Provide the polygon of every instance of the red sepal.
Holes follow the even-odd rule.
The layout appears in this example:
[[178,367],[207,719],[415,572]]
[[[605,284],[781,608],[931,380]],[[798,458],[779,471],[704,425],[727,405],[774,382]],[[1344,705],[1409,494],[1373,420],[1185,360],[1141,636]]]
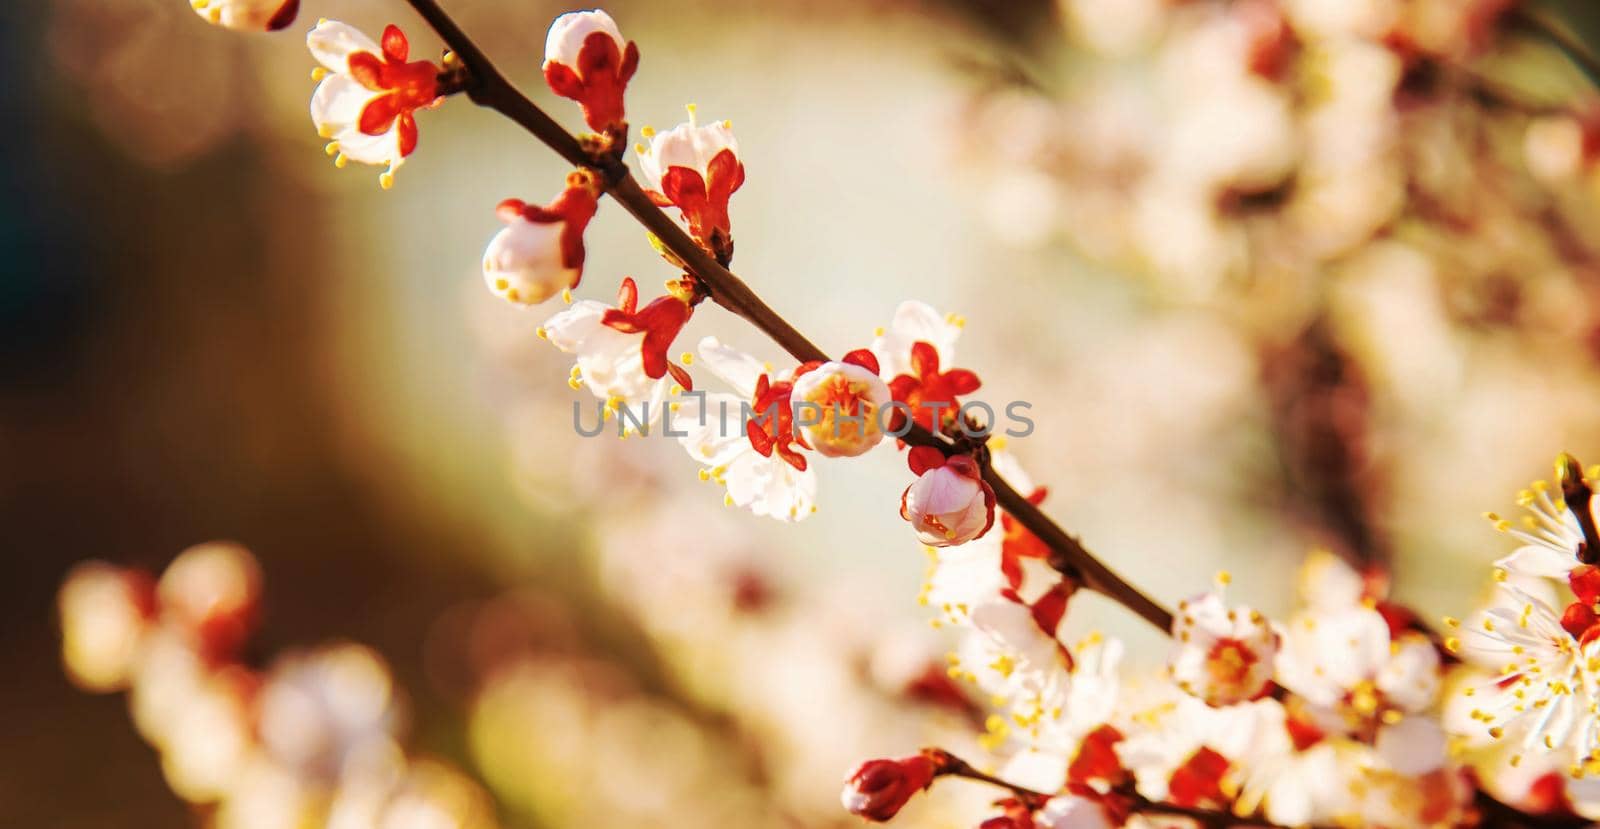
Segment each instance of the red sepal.
[[876,356],[868,349],[856,349],[849,352],[842,358],[842,362],[859,366],[868,370],[875,375],[880,374],[880,367]]
[[983,820],[976,829],[1037,829],[1037,824],[1034,818],[1033,807],[1015,798],[1006,798],[993,803],[1002,810],[1003,814]]
[[791,383],[798,379],[802,376],[821,367],[824,362],[812,360],[800,364],[791,374]]
[[407,157],[413,153],[419,141],[419,133],[413,113],[409,111],[404,111],[397,114],[397,127],[399,135],[398,149],[402,158]]
[[577,99],[581,97],[583,88],[582,81],[572,69],[563,64],[554,62],[547,62],[544,67],[544,77],[549,88],[559,96],[570,99]]
[[[753,448],[764,457],[771,457],[773,450],[773,439],[763,428],[748,428],[747,433]],[[753,420],[750,425],[756,425]]]
[[1299,711],[1290,711],[1285,721],[1285,729],[1296,751],[1304,751],[1322,741],[1327,735],[1308,715]]
[[358,128],[367,135],[381,135],[389,130],[399,113],[399,102],[396,95],[389,94],[376,97],[368,102],[359,115]]
[[409,41],[402,31],[395,24],[388,24],[381,35],[381,45],[385,58],[391,63],[405,63],[409,56]]
[[1581,602],[1572,602],[1565,610],[1560,621],[1562,627],[1575,639],[1581,640],[1596,624],[1600,619],[1591,607]]
[[1531,814],[1543,816],[1554,815],[1562,816],[1575,815],[1570,801],[1567,796],[1567,776],[1560,772],[1552,771],[1536,779],[1528,788],[1527,793],[1518,806]]
[[266,23],[266,31],[279,31],[291,25],[298,13],[301,0],[286,0]]
[[1169,801],[1175,805],[1187,808],[1224,802],[1225,798],[1221,788],[1221,781],[1231,764],[1225,757],[1209,747],[1201,747],[1171,774],[1169,781]]
[[1580,565],[1571,570],[1568,576],[1569,585],[1578,600],[1591,607],[1600,602],[1600,568],[1593,565]]
[[1112,725],[1106,724],[1096,728],[1082,739],[1068,769],[1068,779],[1070,783],[1083,784],[1102,782],[1114,787],[1125,781],[1128,774],[1121,763],[1114,747],[1124,739],[1124,735]]
[[808,462],[806,458],[793,449],[786,446],[779,446],[776,450],[781,458],[797,470],[804,472],[808,467]]
[[1053,585],[1049,590],[1032,604],[1031,611],[1035,622],[1042,631],[1054,638],[1068,607],[1069,601],[1076,588],[1068,581],[1062,580]]
[[617,308],[627,313],[633,313],[637,308],[638,290],[635,281],[630,277],[625,277],[620,284],[617,296]]
[[[1013,568],[1020,574],[1020,558],[1048,558],[1050,548],[1011,514],[1002,512],[1001,517],[1004,538],[1002,548],[1002,571]],[[1044,487],[1035,489],[1026,500],[1035,505],[1041,504],[1048,492]]]
[[347,62],[350,76],[364,87],[373,91],[380,91],[386,88],[383,84],[383,62],[378,56],[368,52],[356,52],[349,55]]
[[683,367],[675,363],[668,363],[668,371],[673,377],[676,383],[685,391],[692,391],[693,387],[692,378]]
[[960,395],[969,394],[981,388],[981,382],[974,372],[963,369],[956,369],[942,375],[945,382],[949,384],[950,389],[953,394]]
[[[1005,555],[1003,551],[1000,563],[1000,568],[1008,586],[1013,590],[1019,589],[1022,584],[1024,575],[1022,571],[1020,561],[1017,557]],[[1002,517],[1009,521],[1009,516]]]
[[635,42],[629,40],[623,52],[622,61],[617,73],[619,81],[624,84],[630,80],[638,68],[640,57],[640,52]]
[[907,456],[908,465],[913,473],[919,477],[930,470],[940,468],[945,465],[947,458],[941,450],[932,446],[917,446],[910,449]]
[[985,710],[971,699],[962,685],[954,680],[942,662],[935,661],[928,664],[925,669],[906,684],[903,693],[910,699],[950,710],[973,717],[976,721],[981,722]]
[[702,216],[705,210],[707,199],[705,182],[700,173],[693,169],[681,166],[671,166],[662,176],[661,185],[663,194],[669,203],[678,207],[690,224],[692,233],[697,236],[701,235]]
[[617,75],[621,57],[615,41],[609,34],[601,31],[593,31],[586,37],[577,57],[578,64],[576,68],[578,75],[588,81],[592,82],[602,75],[610,75],[614,80]]
[[940,360],[936,348],[928,342],[918,341],[912,345],[910,362],[913,372],[919,377],[926,377],[939,374]]
[[525,217],[524,210],[528,207],[527,203],[519,199],[509,198],[500,202],[496,207],[496,215],[501,221],[509,223]]

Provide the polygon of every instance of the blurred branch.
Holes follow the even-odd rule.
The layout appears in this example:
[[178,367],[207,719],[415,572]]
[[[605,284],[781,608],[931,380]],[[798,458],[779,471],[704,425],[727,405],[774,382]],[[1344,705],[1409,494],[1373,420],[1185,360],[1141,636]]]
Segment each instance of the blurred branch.
[[[745,282],[718,262],[647,196],[623,161],[609,154],[593,153],[516,88],[434,0],[407,0],[449,47],[471,74],[461,87],[473,102],[505,115],[572,164],[594,170],[605,184],[605,190],[682,262],[714,302],[748,321],[800,362],[823,361],[828,356],[761,299]],[[984,463],[983,476],[996,493],[998,504],[1052,549],[1050,564],[1069,578],[1116,601],[1163,631],[1171,630],[1172,614],[1121,578]],[[963,450],[941,436],[915,425],[902,439],[909,444],[935,447],[949,455]]]
[[1592,84],[1600,88],[1600,63],[1582,42],[1563,26],[1551,20],[1548,14],[1519,7],[1508,15],[1507,21],[1511,26],[1548,41],[1555,46],[1575,65],[1584,73]]
[[1376,478],[1368,452],[1370,421],[1370,397],[1358,364],[1340,347],[1326,319],[1318,319],[1291,342],[1279,347],[1267,347],[1262,357],[1262,379],[1270,401],[1276,441],[1291,509],[1305,516],[1331,538],[1325,540],[1359,571],[1365,572],[1374,567],[1388,569],[1389,546],[1373,519],[1370,496]]

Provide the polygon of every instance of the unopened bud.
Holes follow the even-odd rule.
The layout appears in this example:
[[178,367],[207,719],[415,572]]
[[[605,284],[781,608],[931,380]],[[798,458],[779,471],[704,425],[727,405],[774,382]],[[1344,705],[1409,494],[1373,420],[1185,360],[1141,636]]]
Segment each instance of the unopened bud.
[[851,813],[871,821],[884,822],[894,818],[914,794],[929,787],[938,770],[935,761],[924,753],[899,759],[874,759],[863,763],[848,779],[841,795],[841,803]]

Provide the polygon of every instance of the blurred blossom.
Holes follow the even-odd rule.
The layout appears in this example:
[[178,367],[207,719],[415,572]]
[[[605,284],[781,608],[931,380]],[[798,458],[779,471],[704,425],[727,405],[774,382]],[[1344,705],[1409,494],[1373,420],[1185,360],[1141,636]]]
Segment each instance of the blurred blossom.
[[739,770],[736,750],[699,729],[682,713],[643,694],[601,666],[577,662],[532,659],[498,676],[484,689],[474,707],[472,730],[473,749],[489,780],[510,799],[513,806],[549,824],[612,827],[673,825],[675,815],[694,813],[711,825],[785,826],[784,816],[758,806],[749,776]]
[[1086,45],[1100,53],[1113,57],[1127,54],[1147,44],[1163,22],[1163,0],[1129,0],[1123,3],[1111,4],[1089,0],[1060,0],[1070,30]]
[[84,562],[69,573],[59,595],[58,611],[63,637],[63,658],[70,677],[85,690],[101,693],[120,690],[127,685],[143,640],[148,633],[154,609],[153,587],[147,578],[103,562]]
[[163,615],[174,623],[174,628],[196,638],[196,647],[209,659],[220,659],[235,655],[254,629],[259,612],[261,577],[259,567],[251,554],[239,545],[223,542],[213,542],[188,549],[179,555],[163,572],[157,584],[157,596]]
[[[240,53],[249,47],[224,33],[208,31],[182,3],[153,0],[56,0],[49,42],[57,63],[75,84],[95,91],[89,113],[109,141],[142,162],[165,167],[192,160],[237,134],[246,111],[235,94],[243,68]],[[173,42],[183,42],[184,48],[172,48]]]
[[307,653],[292,653],[280,658],[264,679],[258,700],[262,741],[278,761],[306,776],[337,778],[346,766],[367,756],[388,751],[395,736],[400,715],[388,668],[372,650],[356,644],[327,645]]
[[[1104,4],[1060,2],[1068,43],[1043,62],[988,76],[953,109],[949,162],[986,195],[972,203],[999,252],[1011,249],[1039,279],[1002,294],[974,289],[968,317],[1016,307],[1018,294],[1055,308],[1037,319],[1065,354],[1056,365],[1015,368],[1014,387],[1029,389],[1049,438],[1028,448],[1082,509],[1081,529],[1122,549],[1144,537],[1139,504],[1159,489],[1166,516],[1184,515],[1196,571],[1228,555],[1229,539],[1253,549],[1273,538],[1372,549],[1394,536],[1396,555],[1450,580],[1449,567],[1429,560],[1468,555],[1477,532],[1458,520],[1473,496],[1436,485],[1448,478],[1488,500],[1526,474],[1530,458],[1600,437],[1577,397],[1596,392],[1595,332],[1600,329],[1592,107],[1581,94],[1530,81],[1542,71],[1523,35],[1504,24],[1505,2],[1429,0],[1400,4],[1336,0]],[[1341,366],[1318,394],[1339,407],[1290,405],[1298,421],[1259,417],[1266,404],[1298,398],[1318,365]],[[1332,434],[1348,449],[1342,467],[1296,444],[1296,434]],[[1123,483],[1132,458],[1137,468],[1163,468],[1162,479]],[[1260,487],[1282,499],[1265,511],[1239,494]],[[1335,362],[1306,358],[1320,329]],[[1407,589],[1445,596],[1443,582],[1407,579]],[[1073,317],[1079,302],[1097,310]]]
[[1534,120],[1527,129],[1524,145],[1524,152],[1529,169],[1535,176],[1550,182],[1556,182],[1572,177],[1580,171],[1580,166],[1589,154],[1587,137],[1582,126],[1571,116],[1550,116]]
[[295,829],[309,825],[362,829],[487,829],[497,825],[486,795],[474,783],[446,765],[407,757],[400,745],[400,709],[390,669],[374,651],[354,643],[336,643],[285,655],[263,672],[237,659],[260,608],[261,570],[251,553],[236,544],[216,542],[185,550],[154,580],[142,573],[101,563],[82,564],[70,574],[60,593],[64,653],[70,669],[90,691],[127,690],[133,724],[159,754],[162,769],[173,792],[190,803],[215,807],[215,825],[229,829]]

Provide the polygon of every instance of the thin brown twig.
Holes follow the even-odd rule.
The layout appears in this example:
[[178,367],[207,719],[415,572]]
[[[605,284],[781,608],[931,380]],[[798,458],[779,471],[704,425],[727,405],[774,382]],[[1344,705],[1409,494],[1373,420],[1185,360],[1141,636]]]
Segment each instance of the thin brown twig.
[[943,749],[930,748],[923,750],[923,754],[934,759],[938,769],[937,775],[959,777],[999,787],[1010,791],[1012,796],[1032,810],[1040,809],[1050,800],[1051,795],[1012,783],[981,771],[959,757]]
[[[582,143],[516,88],[434,0],[406,0],[437,33],[471,74],[463,89],[473,102],[503,114],[572,164],[592,169],[600,175],[607,192],[695,276],[715,303],[750,322],[800,362],[827,360],[827,355],[762,300],[745,282],[719,263],[678,224],[650,200],[624,163],[614,157],[590,154]],[[1116,574],[985,464],[983,476],[995,491],[998,504],[1052,549],[1051,566],[1086,587],[1108,596],[1163,631],[1171,630],[1172,614]],[[914,424],[902,439],[909,444],[933,446],[949,454],[957,448],[944,438]]]

